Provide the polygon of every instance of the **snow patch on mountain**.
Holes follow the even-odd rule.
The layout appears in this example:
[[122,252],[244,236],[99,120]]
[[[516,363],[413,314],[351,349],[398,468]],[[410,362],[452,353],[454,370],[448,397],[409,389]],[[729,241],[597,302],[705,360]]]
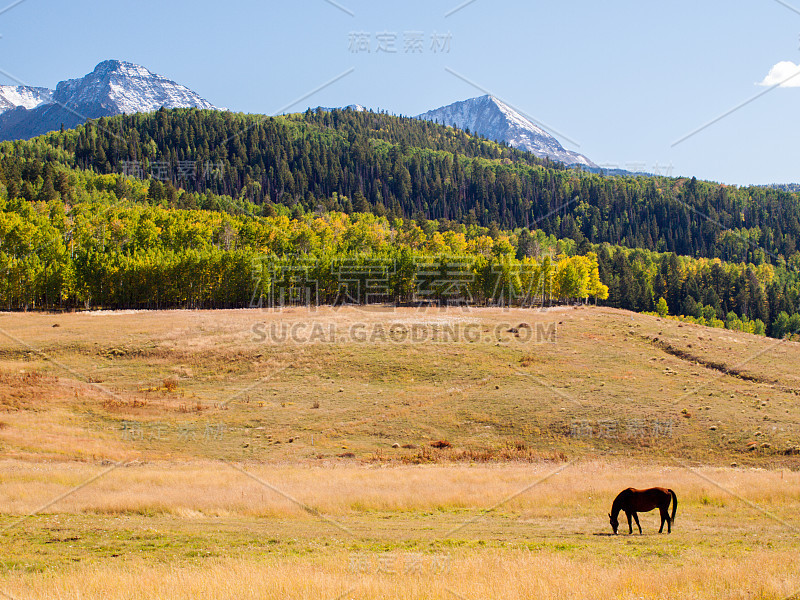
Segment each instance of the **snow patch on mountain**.
[[52,102],[53,90],[41,87],[19,86],[14,86],[0,85],[0,114],[16,107],[21,106],[29,110],[41,105]]
[[365,112],[369,109],[359,104],[352,104],[342,107],[335,108],[329,107],[318,107],[318,109],[323,111],[330,112],[334,110],[352,110],[356,112]]

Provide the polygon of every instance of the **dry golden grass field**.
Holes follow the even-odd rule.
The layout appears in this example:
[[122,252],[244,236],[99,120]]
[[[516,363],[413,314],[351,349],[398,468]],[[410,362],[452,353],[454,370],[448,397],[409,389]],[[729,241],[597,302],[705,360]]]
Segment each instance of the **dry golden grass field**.
[[[401,309],[378,307],[224,311],[105,312],[66,314],[0,314],[0,598],[274,598],[353,599],[404,598],[791,598],[800,591],[800,344],[600,308],[564,308],[539,311],[488,309]],[[680,499],[674,533],[658,535],[658,513],[640,514],[644,535],[612,535],[606,512],[622,488],[657,486],[673,488]]]

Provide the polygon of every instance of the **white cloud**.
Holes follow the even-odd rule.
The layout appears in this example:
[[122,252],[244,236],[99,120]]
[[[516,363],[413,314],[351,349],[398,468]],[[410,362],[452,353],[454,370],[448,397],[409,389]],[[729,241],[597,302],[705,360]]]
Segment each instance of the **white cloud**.
[[767,76],[757,85],[764,86],[774,86],[780,84],[780,87],[788,88],[793,87],[800,87],[800,65],[796,65],[790,61],[782,61],[773,66]]

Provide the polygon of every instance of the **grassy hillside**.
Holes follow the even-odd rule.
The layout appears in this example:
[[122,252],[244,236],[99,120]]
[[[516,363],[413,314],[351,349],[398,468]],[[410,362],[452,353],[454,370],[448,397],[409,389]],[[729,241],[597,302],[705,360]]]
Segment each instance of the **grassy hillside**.
[[492,309],[327,309],[61,314],[0,315],[2,370],[0,442],[4,455],[28,459],[226,458],[235,460],[424,462],[558,459],[602,453],[623,456],[677,456],[725,463],[798,464],[791,450],[799,445],[800,344],[696,326],[612,309],[564,308],[544,312]]

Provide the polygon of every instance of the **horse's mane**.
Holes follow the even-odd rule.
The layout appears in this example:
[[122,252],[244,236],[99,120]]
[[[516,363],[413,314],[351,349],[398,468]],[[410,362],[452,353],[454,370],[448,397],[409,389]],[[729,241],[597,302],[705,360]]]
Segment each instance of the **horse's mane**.
[[614,500],[612,504],[611,514],[614,515],[618,514],[622,510],[621,505],[623,502],[623,497],[627,491],[627,489],[619,493]]

